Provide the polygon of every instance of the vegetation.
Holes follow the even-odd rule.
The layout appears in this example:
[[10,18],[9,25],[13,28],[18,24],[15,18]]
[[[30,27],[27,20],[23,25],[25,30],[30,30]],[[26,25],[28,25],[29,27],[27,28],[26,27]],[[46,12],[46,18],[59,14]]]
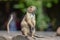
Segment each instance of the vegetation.
[[48,16],[46,15],[44,15],[43,8],[42,9],[43,5],[49,8],[53,7],[52,6],[52,2],[56,4],[58,3],[58,0],[20,0],[18,5],[13,6],[16,8],[19,8],[21,10],[25,13],[27,7],[33,5],[37,7],[36,16],[36,22],[37,20],[36,28],[37,30],[41,30],[42,31],[48,27],[48,24],[50,20]]

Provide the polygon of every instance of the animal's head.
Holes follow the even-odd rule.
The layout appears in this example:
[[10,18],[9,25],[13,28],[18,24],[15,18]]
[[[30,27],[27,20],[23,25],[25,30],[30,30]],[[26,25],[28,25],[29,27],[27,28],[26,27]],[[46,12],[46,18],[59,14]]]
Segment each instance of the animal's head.
[[27,11],[30,13],[32,13],[36,11],[36,7],[35,6],[31,6],[27,8]]

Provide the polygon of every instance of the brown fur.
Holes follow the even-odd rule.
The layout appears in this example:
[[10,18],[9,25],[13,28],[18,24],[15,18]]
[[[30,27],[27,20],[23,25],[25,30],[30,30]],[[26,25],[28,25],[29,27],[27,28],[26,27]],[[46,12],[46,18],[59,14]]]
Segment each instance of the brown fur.
[[28,36],[29,36],[33,37],[35,33],[35,25],[36,23],[34,22],[36,22],[34,17],[33,20],[32,20],[30,16],[32,14],[28,12],[27,12],[23,19],[21,23],[22,30],[21,30],[23,35]]

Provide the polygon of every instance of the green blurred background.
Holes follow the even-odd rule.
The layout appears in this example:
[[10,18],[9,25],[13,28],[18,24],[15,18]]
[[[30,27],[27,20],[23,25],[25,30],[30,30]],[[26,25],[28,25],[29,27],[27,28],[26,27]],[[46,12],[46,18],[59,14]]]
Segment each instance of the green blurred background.
[[[10,15],[8,13],[11,13],[12,10],[15,10],[16,11],[17,10],[17,11],[21,11],[22,13],[20,13],[20,15],[18,17],[21,19],[21,16],[24,15],[26,11],[26,8],[32,5],[36,6],[37,10],[36,10],[36,30],[38,30],[38,31],[47,31],[49,28],[50,30],[56,31],[57,28],[57,24],[56,23],[59,20],[60,17],[58,18],[60,12],[59,12],[59,8],[60,7],[59,4],[60,4],[60,0],[16,0],[14,1],[14,0],[10,0],[9,2],[8,0],[2,0],[0,2],[1,5],[0,6],[3,5],[3,6],[5,5],[7,5],[5,6],[5,10],[4,10],[4,7],[2,8],[2,11],[4,11],[4,13],[3,14],[6,16],[6,15]],[[6,20],[7,17],[5,19]],[[2,3],[2,4],[1,4]],[[4,4],[4,5],[3,4]],[[1,8],[1,7],[0,7]],[[4,13],[5,13],[5,14]],[[1,23],[0,24],[1,24]]]

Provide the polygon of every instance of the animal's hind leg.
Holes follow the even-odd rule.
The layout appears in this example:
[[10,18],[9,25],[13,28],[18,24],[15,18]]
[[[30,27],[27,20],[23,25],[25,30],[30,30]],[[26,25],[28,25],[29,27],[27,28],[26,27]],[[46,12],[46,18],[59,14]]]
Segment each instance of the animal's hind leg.
[[29,35],[26,33],[28,33],[26,28],[22,28],[22,34],[25,36]]
[[21,30],[23,35],[26,36],[28,36],[28,32],[29,32],[28,26],[26,22],[23,22],[22,25],[22,30]]

